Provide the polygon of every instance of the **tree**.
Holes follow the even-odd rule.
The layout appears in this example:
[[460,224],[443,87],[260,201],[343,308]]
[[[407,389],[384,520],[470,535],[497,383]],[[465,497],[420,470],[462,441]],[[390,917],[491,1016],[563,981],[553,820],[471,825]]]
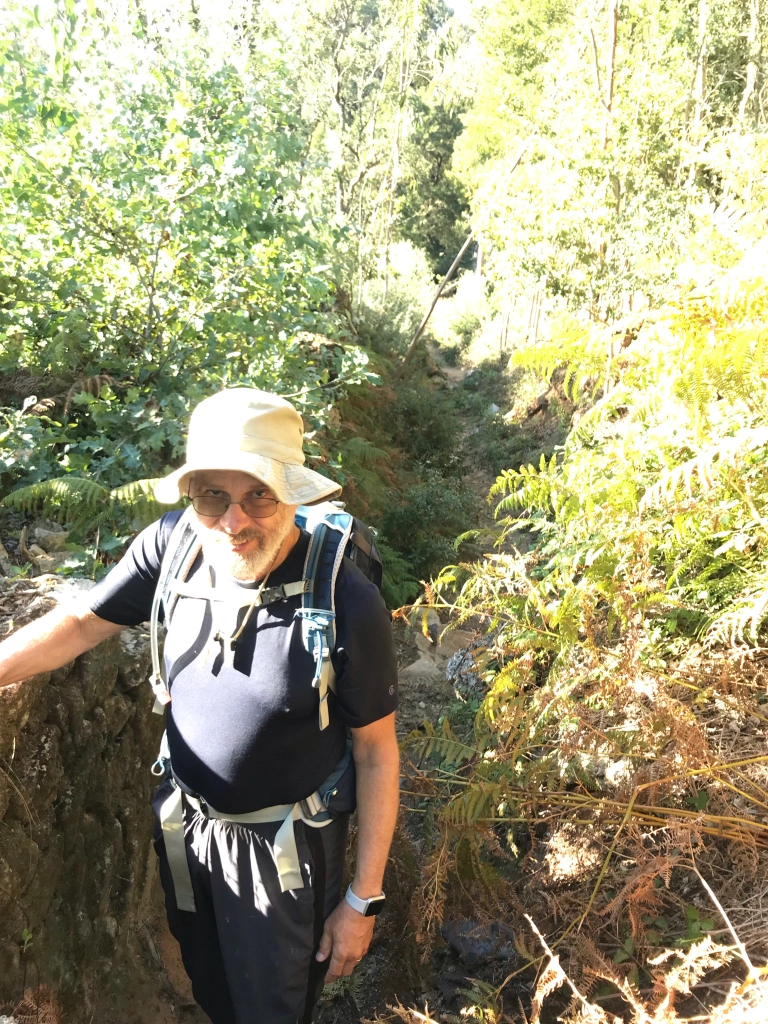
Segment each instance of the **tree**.
[[48,421],[58,425],[58,465],[69,472],[95,471],[108,486],[159,472],[182,451],[185,412],[203,393],[241,381],[297,396],[309,416],[323,417],[328,398],[313,386],[366,362],[355,346],[308,345],[313,334],[337,336],[342,326],[332,304],[339,232],[324,223],[298,175],[306,134],[295,108],[289,71],[279,57],[249,56],[238,64],[217,56],[203,35],[192,53],[136,23],[117,35],[95,10],[88,14],[61,0],[48,23],[36,12],[11,11],[0,34],[3,64],[0,153],[3,170],[0,276],[0,373],[21,370],[34,381],[36,398],[51,398]]
[[[410,241],[428,254],[434,275],[438,279],[445,274],[469,231],[468,216],[469,209],[466,189],[452,171],[452,160],[455,141],[464,129],[460,110],[449,108],[442,100],[430,104],[418,96],[413,102],[413,124],[404,152],[403,171],[398,188],[396,235]],[[471,264],[472,255],[469,251],[462,266],[468,268]]]

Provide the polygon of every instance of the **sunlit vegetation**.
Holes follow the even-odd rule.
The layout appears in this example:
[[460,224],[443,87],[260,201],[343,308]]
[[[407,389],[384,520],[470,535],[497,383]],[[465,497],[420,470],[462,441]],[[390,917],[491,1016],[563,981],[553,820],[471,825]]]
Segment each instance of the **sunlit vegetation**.
[[[461,991],[462,1008],[433,1014],[426,1005],[377,1007],[379,1021],[551,1021],[742,1024],[765,1021],[768,930],[763,906],[768,845],[768,747],[765,660],[768,623],[768,289],[765,207],[768,200],[768,20],[764,0],[588,0],[497,0],[460,4],[456,17],[441,0],[229,0],[172,7],[156,2],[50,0],[36,7],[10,1],[0,13],[0,469],[3,500],[0,530],[15,573],[32,571],[20,542],[24,523],[40,515],[67,526],[69,559],[56,571],[97,576],[107,570],[137,528],[157,514],[149,484],[181,458],[186,416],[202,395],[243,382],[289,395],[304,414],[311,465],[341,481],[350,508],[380,530],[387,603],[415,621],[430,604],[477,637],[454,674],[457,700],[403,744],[409,762],[403,847],[416,844],[421,875],[410,905],[412,973],[427,971],[446,920],[496,921],[513,929],[516,960],[477,969]],[[401,363],[436,287],[471,233],[471,242],[405,371]],[[479,510],[481,483],[493,480],[489,510]]]

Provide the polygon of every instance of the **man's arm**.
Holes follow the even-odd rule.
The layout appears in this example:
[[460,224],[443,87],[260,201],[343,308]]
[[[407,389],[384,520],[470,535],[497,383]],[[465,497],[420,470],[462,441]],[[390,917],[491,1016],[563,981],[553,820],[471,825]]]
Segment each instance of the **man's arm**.
[[[394,713],[367,726],[352,730],[353,750],[357,779],[358,840],[356,869],[352,887],[353,892],[363,900],[381,894],[384,872],[398,814],[399,798],[399,754],[394,725],[395,717]],[[317,957],[321,961],[331,958],[325,980],[326,984],[350,974],[367,951],[372,935],[375,918],[364,917],[343,900],[326,921]]]
[[56,609],[25,626],[0,644],[0,688],[23,680],[44,672],[59,668],[107,638],[120,632],[125,628],[101,618],[82,605],[67,609]]

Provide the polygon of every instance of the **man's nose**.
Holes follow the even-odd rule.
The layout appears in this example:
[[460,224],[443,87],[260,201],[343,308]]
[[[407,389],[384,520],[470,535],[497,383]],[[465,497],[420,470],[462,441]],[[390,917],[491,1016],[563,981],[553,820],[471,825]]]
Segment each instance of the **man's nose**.
[[219,521],[220,528],[229,534],[236,535],[252,525],[252,520],[243,511],[239,504],[232,503],[220,518]]

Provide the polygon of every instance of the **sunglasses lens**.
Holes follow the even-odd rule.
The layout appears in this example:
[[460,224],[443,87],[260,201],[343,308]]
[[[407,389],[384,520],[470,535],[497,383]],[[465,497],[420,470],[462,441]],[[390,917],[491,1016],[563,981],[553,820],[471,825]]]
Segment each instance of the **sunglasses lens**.
[[241,506],[245,514],[252,518],[269,518],[275,514],[278,502],[274,499],[268,498],[254,498],[244,498]]
[[209,496],[199,496],[193,498],[192,501],[195,511],[201,515],[209,517],[218,517],[222,515],[226,512],[229,502],[224,498]]

